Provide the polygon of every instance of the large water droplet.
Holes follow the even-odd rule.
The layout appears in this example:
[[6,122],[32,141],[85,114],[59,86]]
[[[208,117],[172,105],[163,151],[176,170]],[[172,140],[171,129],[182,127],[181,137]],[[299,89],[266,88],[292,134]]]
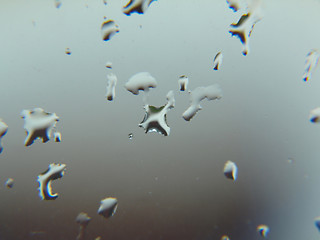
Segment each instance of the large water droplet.
[[187,89],[188,83],[188,77],[184,75],[182,75],[179,77],[178,84],[179,82],[180,91],[185,91]]
[[34,140],[38,139],[42,139],[43,143],[44,143],[50,140],[52,132],[55,127],[57,122],[59,121],[59,117],[54,113],[49,113],[40,108],[35,108],[32,110],[22,110],[21,115],[24,120],[24,128],[26,131],[27,135],[25,141],[25,146],[29,146],[29,145],[33,144]]
[[314,49],[307,54],[305,65],[305,69],[304,73],[303,78],[304,81],[308,81],[311,77],[312,72],[313,72],[316,67],[317,66],[320,54],[319,54],[318,50]]
[[262,237],[266,238],[269,232],[269,227],[266,225],[262,224],[257,226],[257,231]]
[[115,20],[108,20],[104,22],[103,22],[101,27],[102,39],[105,41],[107,41],[111,39],[115,34],[119,32],[119,26],[113,21]]
[[10,189],[13,187],[14,183],[14,179],[10,178],[8,178],[5,183],[5,186]]
[[221,52],[218,52],[215,57],[213,63],[214,66],[213,67],[214,70],[218,70],[220,65],[222,64],[222,60],[223,56]]
[[38,175],[38,179],[37,180],[39,184],[39,189],[38,187],[39,192],[39,196],[40,196],[42,200],[54,200],[58,197],[58,193],[52,193],[52,181],[63,177],[66,166],[65,164],[58,164],[52,163],[46,171]]
[[183,117],[186,121],[190,121],[190,120],[198,111],[202,109],[200,105],[200,103],[203,99],[208,98],[206,99],[211,100],[220,99],[222,96],[222,91],[219,85],[215,84],[207,87],[199,87],[192,91],[190,92],[189,90],[190,98],[190,105],[188,109],[183,113]]
[[167,95],[167,104],[158,108],[153,106],[146,105],[145,108],[146,111],[145,116],[143,120],[139,125],[139,127],[143,127],[145,129],[145,133],[154,132],[156,132],[165,136],[168,136],[170,133],[170,127],[167,125],[166,116],[169,110],[173,108],[175,104],[175,101],[173,91],[169,91]]
[[5,135],[6,134],[8,129],[8,125],[0,119],[0,152],[1,154],[3,150],[2,143],[2,139]]
[[118,202],[116,198],[108,197],[110,198],[106,198],[102,200],[101,200],[99,209],[98,210],[98,214],[102,215],[103,217],[108,218],[114,215],[116,212],[118,204]]
[[247,14],[243,14],[237,23],[234,23],[229,26],[231,27],[229,31],[230,32],[232,36],[237,36],[240,40],[243,45],[243,52],[242,50],[243,55],[247,55],[249,52],[249,42],[252,31],[256,23],[262,19],[261,6],[261,5],[260,1],[253,1],[251,5],[249,6],[249,10]]
[[228,178],[233,180],[234,182],[237,178],[237,171],[238,171],[237,167],[235,163],[231,161],[227,161],[224,166],[224,175]]
[[154,0],[129,0],[129,1],[123,8],[123,13],[127,15],[130,15],[135,12],[141,14],[145,13],[149,6]]

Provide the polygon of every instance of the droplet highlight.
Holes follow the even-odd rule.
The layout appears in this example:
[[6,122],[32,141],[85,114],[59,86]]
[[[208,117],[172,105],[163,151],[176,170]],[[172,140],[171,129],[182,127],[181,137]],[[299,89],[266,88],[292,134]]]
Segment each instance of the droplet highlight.
[[207,87],[198,87],[192,91],[189,91],[190,97],[190,105],[188,109],[184,112],[182,116],[186,121],[190,121],[195,115],[198,111],[202,109],[200,105],[200,103],[203,99],[208,98],[206,99],[211,100],[220,99],[222,96],[222,91],[219,85],[215,84]]
[[52,189],[51,185],[53,180],[59,179],[63,177],[66,168],[66,164],[58,164],[52,163],[46,171],[38,175],[37,182],[38,180],[39,186],[39,195],[42,200],[54,200],[58,197],[58,193],[52,193]]
[[104,41],[109,41],[115,34],[119,32],[119,26],[113,21],[115,20],[108,20],[104,22],[103,22],[101,27],[102,39]]

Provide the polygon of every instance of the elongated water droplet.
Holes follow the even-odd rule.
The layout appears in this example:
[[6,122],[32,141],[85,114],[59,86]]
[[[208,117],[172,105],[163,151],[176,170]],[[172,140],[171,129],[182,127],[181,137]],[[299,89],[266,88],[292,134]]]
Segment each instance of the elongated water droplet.
[[316,67],[317,66],[320,54],[319,54],[318,50],[314,49],[307,54],[305,65],[305,69],[304,73],[303,78],[304,81],[308,81],[311,77],[312,72],[313,72]]
[[8,125],[0,119],[0,152],[1,154],[3,150],[2,143],[2,139],[6,134],[8,130]]
[[269,232],[269,227],[266,225],[262,224],[257,226],[257,231],[262,237],[267,238],[267,236]]
[[203,108],[200,105],[200,103],[203,99],[208,98],[206,99],[211,100],[220,99],[222,96],[222,91],[219,85],[215,84],[207,87],[199,87],[192,91],[190,92],[189,90],[190,98],[190,105],[188,109],[184,112],[182,116],[186,121],[190,121],[197,112]]
[[13,187],[14,183],[14,179],[10,178],[8,178],[5,183],[6,187],[10,189]]
[[116,198],[108,197],[110,198],[106,198],[102,200],[101,200],[99,209],[98,210],[98,214],[99,214],[106,218],[106,219],[114,215],[116,212],[118,204],[118,202]]
[[237,171],[238,171],[237,167],[235,163],[231,161],[227,161],[224,166],[224,175],[228,178],[234,181],[237,179]]
[[214,66],[213,67],[214,70],[218,70],[220,65],[222,64],[222,60],[223,56],[221,52],[218,52],[215,57],[213,63]]
[[102,39],[105,41],[107,41],[111,39],[115,34],[119,32],[119,26],[113,21],[115,20],[108,20],[104,22],[103,22],[101,27]]
[[52,134],[52,130],[55,128],[56,124],[59,120],[59,117],[54,113],[49,113],[40,108],[35,108],[32,110],[22,110],[21,115],[24,120],[24,128],[26,131],[27,135],[25,141],[25,146],[29,146],[33,144],[34,140],[38,139],[42,139],[43,143],[44,143],[50,140]]
[[39,196],[40,196],[42,200],[54,200],[58,197],[58,193],[52,193],[52,181],[63,177],[66,166],[65,164],[58,164],[52,163],[46,171],[38,175],[38,176],[37,180],[39,184],[39,189],[38,187],[39,192]]
[[187,76],[183,75],[182,74],[179,78],[178,83],[179,83],[180,91],[185,91],[187,89],[188,85],[188,81],[189,81]]
[[108,101],[112,101],[115,97],[115,89],[117,82],[117,78],[115,74],[111,73],[107,75],[108,81],[107,90],[106,88],[106,93],[105,97],[106,97]]
[[150,5],[154,0],[129,0],[129,1],[123,8],[123,13],[127,15],[130,15],[135,12],[139,14],[144,14]]

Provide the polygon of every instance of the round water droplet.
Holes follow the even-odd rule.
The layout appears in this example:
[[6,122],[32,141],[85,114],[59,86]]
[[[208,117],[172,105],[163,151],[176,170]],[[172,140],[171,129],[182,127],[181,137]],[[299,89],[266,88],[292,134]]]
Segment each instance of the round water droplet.
[[70,48],[66,48],[65,51],[65,52],[67,55],[71,55],[71,51]]

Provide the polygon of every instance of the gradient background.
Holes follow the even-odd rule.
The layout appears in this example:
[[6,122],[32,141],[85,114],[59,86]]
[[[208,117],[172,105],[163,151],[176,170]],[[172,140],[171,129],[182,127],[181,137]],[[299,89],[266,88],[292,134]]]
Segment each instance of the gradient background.
[[[309,122],[309,111],[320,105],[320,70],[316,69],[310,81],[303,82],[302,77],[306,54],[313,48],[320,48],[320,2],[316,0],[277,0],[263,1],[264,17],[254,28],[250,42],[250,53],[245,57],[241,54],[242,46],[239,40],[228,33],[228,26],[241,17],[232,11],[224,0],[160,0],[152,3],[145,14],[127,16],[122,13],[122,8],[128,1],[110,0],[106,6],[102,0],[63,0],[60,8],[56,9],[53,0],[2,0],[0,11],[1,32],[0,45],[0,116],[10,127],[3,141],[4,150],[0,157],[0,240],[31,239],[75,239],[79,229],[74,220],[79,212],[85,211],[93,218],[87,229],[87,240],[100,236],[104,239],[219,239],[225,233],[232,239],[262,239],[256,232],[257,224],[267,224],[270,228],[269,239],[319,239],[319,233],[314,224],[314,218],[320,215],[319,199],[320,165],[320,126]],[[158,87],[150,91],[150,104],[157,106],[167,103],[165,97],[169,90],[174,90],[177,106],[170,111],[167,117],[171,132],[170,136],[164,137],[155,133],[146,134],[138,126],[144,115],[142,96],[134,96],[122,87],[134,73],[147,71],[158,80]],[[23,144],[25,136],[20,111],[40,107],[49,112],[55,112],[60,118],[56,128],[62,132],[62,142],[35,143],[26,149]],[[189,89],[219,83],[223,91],[223,98],[216,101],[202,101],[203,109],[189,122],[184,121],[181,115],[189,105],[189,93],[179,92],[178,79],[181,74],[189,76]],[[60,194],[56,201],[40,201],[37,190],[37,175],[47,169],[51,162],[67,164],[66,175],[53,183],[53,191]],[[117,197],[119,204],[115,216],[107,220],[97,214],[100,200],[106,197]],[[108,42],[102,41],[100,28],[105,16],[116,21],[121,31]],[[118,76],[115,101],[107,102],[105,97],[107,81],[106,76],[110,71]],[[223,166],[228,159],[238,164],[238,179],[234,183],[223,176]],[[221,50],[224,57],[219,71],[213,71],[213,57]],[[15,179],[14,188],[9,190],[3,185],[9,176]],[[104,68],[106,61],[113,61],[113,70]],[[45,231],[33,237],[29,231]],[[69,56],[64,53],[68,46],[73,53]],[[127,138],[131,131],[134,135],[133,141]]]

